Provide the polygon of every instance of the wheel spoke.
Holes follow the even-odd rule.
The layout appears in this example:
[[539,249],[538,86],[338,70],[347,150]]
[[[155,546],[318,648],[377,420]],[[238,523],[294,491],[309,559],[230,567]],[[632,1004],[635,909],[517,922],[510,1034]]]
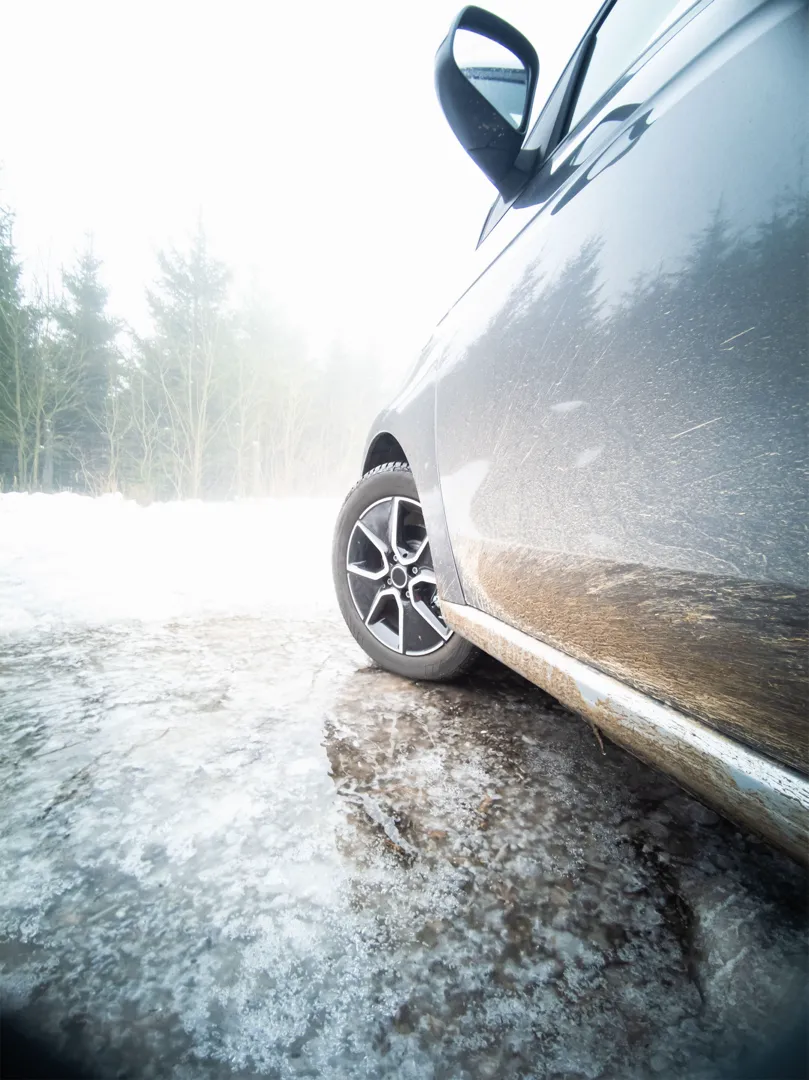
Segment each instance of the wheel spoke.
[[420,585],[428,585],[435,586],[435,575],[433,571],[425,569],[412,578],[408,584],[408,594],[413,610],[444,640],[448,640],[452,632],[436,615],[429,604],[419,597],[414,590]]
[[402,565],[409,566],[415,563],[423,556],[428,544],[426,536],[425,538],[418,547],[415,552],[405,554],[401,550],[399,553],[399,560]]
[[[369,569],[367,565],[367,558],[362,561],[352,560],[347,556],[346,566],[349,573],[375,581],[383,579],[388,575],[390,566],[388,556],[389,550],[384,540],[373,532],[364,521],[358,520],[355,527],[370,543],[381,561],[381,566],[376,569]],[[349,543],[349,554],[353,544]],[[374,558],[373,563],[379,560]],[[358,553],[355,546],[354,551]]]
[[[400,653],[404,652],[403,631],[403,603],[398,590],[394,588],[381,588],[377,593],[371,605],[369,612],[365,619],[365,625],[372,629],[372,617],[384,603],[386,599],[391,598],[395,603],[398,613],[396,631],[392,631],[382,623],[381,618],[377,620],[377,625],[389,632],[386,636],[392,636],[395,640],[395,649]],[[389,642],[385,641],[390,647],[394,647]]]
[[421,616],[420,612],[408,601],[404,602],[404,648],[406,653],[411,655],[424,654],[428,653],[439,647],[445,639],[438,629]]
[[398,555],[399,553],[398,535],[399,531],[399,509],[401,501],[399,497],[394,497],[391,501],[391,505],[388,526],[389,548],[393,554]]
[[410,500],[394,497],[391,506],[388,531],[390,551],[398,557],[398,561],[404,566],[409,566],[413,564],[421,557],[428,545],[428,540],[426,535],[414,552],[410,552],[403,542],[400,542],[401,520],[401,506],[402,502],[418,506]]
[[367,615],[364,620],[366,625],[370,624],[371,618],[377,609],[381,601],[388,590],[380,588],[375,595],[370,607]]
[[380,588],[384,586],[384,582],[375,581],[362,575],[349,577],[350,590],[357,611],[364,622],[374,600]]
[[371,571],[357,563],[347,563],[347,569],[349,573],[375,581],[384,578],[388,572],[389,567],[386,559],[383,555],[383,565],[381,569],[377,571]]
[[445,642],[451,636],[452,632],[434,613],[428,604],[423,601],[419,600],[412,603],[412,608]]
[[436,578],[433,568],[422,567],[419,571],[410,581],[408,587],[408,593],[412,592],[412,588],[421,584],[427,584],[436,585]]
[[358,520],[357,525],[367,538],[379,551],[386,560],[389,552],[388,546],[384,540],[378,536],[361,520]]

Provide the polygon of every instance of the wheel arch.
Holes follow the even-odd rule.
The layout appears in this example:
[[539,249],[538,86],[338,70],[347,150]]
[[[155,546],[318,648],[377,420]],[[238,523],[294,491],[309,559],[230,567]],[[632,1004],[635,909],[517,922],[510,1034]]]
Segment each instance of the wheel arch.
[[368,447],[363,464],[362,475],[383,464],[398,462],[410,465],[410,462],[400,442],[388,431],[380,431],[372,439]]
[[370,470],[391,463],[400,462],[411,468],[425,516],[439,589],[439,598],[458,603],[464,603],[462,590],[449,537],[435,458],[434,409],[434,387],[430,381],[419,387],[419,393],[411,395],[405,402],[399,401],[379,415],[371,428],[372,435],[368,438],[362,462],[362,476],[366,475]]

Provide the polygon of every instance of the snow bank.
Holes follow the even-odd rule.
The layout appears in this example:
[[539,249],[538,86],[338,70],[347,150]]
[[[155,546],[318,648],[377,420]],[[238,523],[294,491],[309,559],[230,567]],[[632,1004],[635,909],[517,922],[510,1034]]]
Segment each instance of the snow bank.
[[210,614],[293,614],[303,618],[335,608],[330,571],[331,533],[340,501],[323,499],[247,500],[235,503],[173,502],[143,507],[118,495],[96,498],[66,493],[54,495],[9,493],[0,495],[0,636],[13,636],[57,629],[78,623],[91,625],[126,620],[154,621]]

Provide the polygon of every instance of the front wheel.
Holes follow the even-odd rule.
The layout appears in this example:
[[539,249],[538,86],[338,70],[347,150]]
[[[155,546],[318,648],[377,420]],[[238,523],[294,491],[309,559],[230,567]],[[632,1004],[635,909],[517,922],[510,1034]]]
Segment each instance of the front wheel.
[[367,473],[349,494],[338,516],[333,547],[333,573],[338,602],[347,625],[361,648],[383,668],[413,679],[447,680],[469,669],[477,655],[477,649],[448,628],[439,607],[432,557],[421,505],[410,468],[404,463],[387,463]]

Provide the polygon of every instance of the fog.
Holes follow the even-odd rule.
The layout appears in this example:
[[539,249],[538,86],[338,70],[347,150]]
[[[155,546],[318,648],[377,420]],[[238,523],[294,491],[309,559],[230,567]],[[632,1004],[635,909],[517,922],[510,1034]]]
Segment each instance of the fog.
[[[0,85],[8,106],[0,120],[0,193],[7,261],[20,263],[19,292],[38,308],[39,373],[31,373],[28,412],[0,434],[0,482],[5,489],[62,487],[98,491],[127,485],[145,498],[335,489],[351,478],[367,423],[410,366],[434,325],[458,293],[494,190],[457,145],[439,109],[433,86],[433,57],[460,0],[422,0],[403,8],[360,0],[342,5],[18,3],[6,6],[6,49]],[[173,444],[157,475],[144,480],[142,468],[110,469],[109,393],[132,392],[133,370],[143,373],[143,353],[167,335],[156,310],[182,302],[170,280],[189,271],[196,250],[203,276],[223,276],[207,328],[217,341],[215,384],[230,387],[213,409],[217,431],[205,433],[205,447]],[[595,0],[559,4],[503,0],[488,5],[527,33],[540,52],[541,76],[537,101],[544,99],[596,7]],[[105,393],[75,385],[48,390],[57,403],[36,412],[46,368],[63,367],[90,291],[97,286],[107,295],[95,302],[111,333],[99,330],[113,373]],[[148,407],[177,429],[189,419],[173,415],[170,388]],[[258,395],[254,379],[276,404],[250,419],[235,414]],[[129,452],[141,466],[146,453],[143,431]],[[76,443],[81,425],[102,433]],[[74,414],[95,391],[84,422]],[[307,424],[318,431],[318,446],[303,432]],[[319,420],[330,402],[332,406],[326,431]],[[79,278],[72,295],[64,271]],[[133,418],[126,414],[127,439],[132,443]],[[165,354],[151,375],[166,368]]]

